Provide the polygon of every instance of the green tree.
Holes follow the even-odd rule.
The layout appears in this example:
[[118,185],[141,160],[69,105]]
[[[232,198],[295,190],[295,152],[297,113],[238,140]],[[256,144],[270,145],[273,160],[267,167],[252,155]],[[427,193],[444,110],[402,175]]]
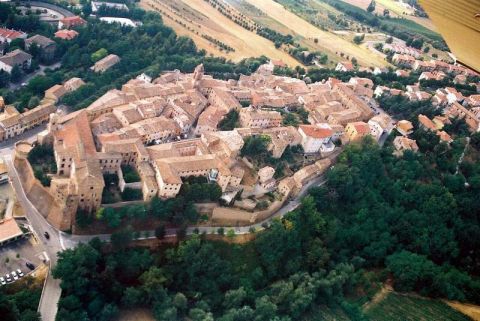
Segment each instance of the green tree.
[[372,13],[374,10],[375,12],[376,4],[375,0],[372,0],[367,8],[367,12]]
[[23,76],[23,72],[22,71],[18,65],[15,65],[12,69],[10,74],[10,78],[12,82],[17,83],[21,80]]
[[108,53],[107,49],[103,48],[100,49],[96,51],[97,52],[92,53],[91,58],[92,62],[96,62],[100,60],[108,55]]

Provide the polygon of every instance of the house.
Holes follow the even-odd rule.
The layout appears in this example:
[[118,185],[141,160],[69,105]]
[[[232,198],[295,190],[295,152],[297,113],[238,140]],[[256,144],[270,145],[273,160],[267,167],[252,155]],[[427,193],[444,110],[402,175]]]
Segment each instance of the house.
[[433,121],[431,120],[426,116],[422,114],[420,114],[419,116],[418,114],[418,119],[420,127],[424,129],[424,130],[436,132],[437,130],[437,128]]
[[413,66],[413,70],[418,71],[434,71],[435,69],[435,64],[431,62],[427,62],[419,60],[416,60]]
[[33,43],[41,49],[41,58],[45,61],[51,61],[54,59],[56,48],[56,42],[44,36],[40,35],[35,35],[25,40],[25,47],[28,51],[32,45]]
[[78,89],[82,86],[85,85],[85,82],[81,79],[77,77],[73,77],[65,82],[63,86],[64,86],[65,90],[69,92],[72,92]]
[[418,152],[419,149],[417,144],[416,141],[403,136],[396,136],[393,142],[394,149],[395,147],[396,152],[393,153],[398,156],[402,156],[404,151],[409,150],[414,152]]
[[413,57],[408,55],[398,54],[394,54],[392,58],[392,62],[397,65],[403,67],[411,68],[414,66],[416,59]]
[[447,133],[444,131],[437,131],[437,136],[439,136],[440,140],[441,141],[446,143],[449,144],[454,141],[453,140],[452,137]]
[[4,70],[5,72],[10,73],[15,66],[19,66],[21,70],[22,69],[26,69],[30,68],[31,64],[32,56],[29,54],[19,49],[15,49],[14,51],[8,53],[0,58],[0,70]]
[[403,94],[402,90],[398,89],[391,88],[384,86],[377,86],[375,89],[374,94],[376,98],[378,98],[382,96],[398,96],[403,95]]
[[408,77],[410,75],[410,71],[404,70],[398,69],[400,70],[396,70],[395,73],[398,77]]
[[275,179],[273,177],[275,173],[275,169],[269,166],[266,166],[258,170],[258,180],[261,186],[265,189],[270,189],[274,187],[276,183]]
[[463,95],[454,88],[452,87],[447,87],[446,86],[445,91],[447,95],[448,102],[451,104],[455,102],[462,102],[464,98]]
[[466,84],[467,80],[467,77],[464,75],[457,75],[454,79],[454,84]]
[[443,116],[435,116],[432,121],[436,125],[437,129],[441,130],[445,125],[446,124],[451,124],[451,121],[447,118],[449,117]]
[[119,56],[113,54],[109,54],[109,55],[98,61],[90,68],[93,71],[97,73],[102,73],[104,72],[119,62],[120,62],[120,57],[117,57]]
[[436,72],[436,71],[432,72],[422,72],[422,73],[419,77],[419,81],[422,80],[434,80],[439,81],[443,80],[446,76],[446,75],[444,72],[440,71]]
[[105,7],[110,9],[114,9],[120,11],[129,11],[129,9],[126,5],[122,3],[102,2],[96,1],[92,1],[91,3],[92,13],[97,13],[98,11],[101,7]]
[[350,77],[349,83],[355,86],[359,86],[368,88],[373,89],[374,85],[373,81],[371,79],[365,78],[356,77],[352,77],[351,79]]
[[59,31],[55,32],[55,37],[60,39],[67,40],[71,40],[78,36],[78,32],[74,30],[63,29],[61,30],[57,30]]
[[67,92],[64,86],[62,85],[56,84],[58,85],[55,85],[45,91],[45,98],[48,99],[52,100],[55,103],[57,103]]
[[7,218],[9,219],[4,219],[0,220],[0,246],[2,246],[12,242],[19,239],[24,235],[14,218]]
[[16,39],[25,39],[27,38],[27,34],[21,31],[13,30],[12,29],[0,28],[0,43],[5,43],[5,42],[9,44],[12,41]]
[[343,61],[338,63],[335,69],[336,71],[340,71],[344,72],[353,71],[355,69],[353,65],[350,61]]
[[469,106],[472,107],[480,107],[480,95],[476,94],[478,95],[472,95],[466,98],[464,102]]
[[305,153],[331,152],[335,147],[331,140],[332,140],[333,132],[331,128],[328,124],[324,123],[325,124],[309,125],[300,125],[298,129],[299,134],[302,136],[302,140],[301,144]]
[[255,128],[263,128],[276,127],[280,126],[282,121],[282,117],[280,113],[275,111],[266,111],[252,108],[251,106],[247,108],[243,108],[240,112],[240,123],[242,127]]
[[370,134],[370,128],[368,124],[364,122],[354,122],[352,123],[348,123],[346,127],[345,128],[345,138],[350,142],[352,142],[357,141]]
[[446,105],[448,104],[448,100],[447,95],[443,90],[439,89],[438,89],[432,99],[432,105],[437,107],[441,107]]
[[449,106],[445,112],[445,115],[451,117],[457,117],[465,120],[471,132],[479,132],[480,130],[480,120],[475,113],[456,102],[454,102]]
[[391,43],[393,44],[384,44],[383,49],[384,51],[389,52],[408,55],[413,57],[418,58],[421,56],[421,51],[417,49],[412,47],[395,44]]
[[58,29],[69,29],[85,25],[87,23],[84,19],[79,16],[73,16],[71,17],[66,17],[60,20],[59,21],[58,25]]
[[398,132],[404,136],[406,136],[410,135],[413,131],[413,126],[411,122],[407,120],[401,120],[397,122],[396,128]]
[[383,134],[389,131],[390,125],[392,120],[391,119],[387,114],[380,114],[382,115],[377,115],[371,118],[368,122],[368,124],[370,128],[370,134],[378,141]]

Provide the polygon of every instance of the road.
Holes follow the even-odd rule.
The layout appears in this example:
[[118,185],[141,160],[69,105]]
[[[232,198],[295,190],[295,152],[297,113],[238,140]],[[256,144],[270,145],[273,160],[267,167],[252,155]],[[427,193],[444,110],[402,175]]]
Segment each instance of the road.
[[[302,198],[307,194],[310,188],[324,185],[327,181],[325,175],[320,175],[304,185],[298,194],[270,217],[257,223],[245,226],[233,227],[235,226],[195,227],[191,227],[187,228],[187,235],[191,235],[197,233],[215,234],[221,227],[225,230],[234,229],[236,234],[248,234],[253,227],[256,231],[263,229],[265,224],[269,224],[273,219],[280,218],[287,214],[289,212],[296,209],[301,203]],[[65,234],[61,236],[62,243],[68,248],[76,246],[79,243],[86,243],[95,238],[98,238],[103,241],[110,241],[110,234],[86,235],[69,235]],[[166,230],[166,237],[175,237],[178,229],[172,228]],[[155,234],[155,230],[150,230],[148,231],[141,231],[139,235],[152,235],[146,239],[153,239]],[[342,149],[338,149],[328,157],[333,161],[340,153]]]
[[[11,184],[16,193],[18,201],[24,209],[28,220],[33,230],[37,237],[43,244],[45,251],[49,258],[50,269],[41,298],[38,310],[43,321],[54,321],[58,309],[57,304],[61,295],[60,280],[53,279],[51,272],[57,262],[57,253],[68,248],[74,248],[80,243],[85,243],[96,237],[104,241],[109,241],[111,236],[107,234],[82,236],[66,234],[57,230],[49,224],[45,218],[41,215],[27,197],[19,179],[17,171],[13,165],[12,156],[15,142],[21,140],[34,141],[36,134],[43,129],[39,128],[28,132],[17,138],[0,145],[0,156],[4,158],[7,165]],[[301,200],[312,186],[320,186],[326,183],[325,176],[319,176],[305,185],[294,199],[290,201],[269,218],[263,221],[247,226],[238,227],[226,226],[222,227],[226,230],[234,228],[236,234],[248,234],[253,227],[256,231],[263,229],[264,224],[269,224],[272,219],[282,217],[287,213],[295,209],[301,204]],[[216,233],[220,227],[189,227],[187,230],[187,235],[191,235],[197,232],[210,234]],[[173,237],[177,234],[177,229],[167,229],[167,237]],[[333,159],[341,152],[338,150],[329,157]],[[44,237],[44,232],[48,232],[50,236],[48,240]],[[147,231],[154,239],[154,231]],[[140,234],[145,235],[146,230]]]
[[50,69],[54,70],[59,68],[61,66],[61,62],[57,62],[57,63],[50,65],[40,65],[38,70],[36,70],[33,72],[24,76],[21,81],[20,81],[16,83],[10,83],[9,88],[12,91],[16,90],[24,86],[22,85],[24,84],[28,84],[30,80],[36,76],[43,75],[45,75],[45,71],[46,69]]
[[[11,155],[4,156],[8,169],[11,183],[16,193],[18,201],[24,209],[27,218],[38,240],[42,242],[44,248],[49,258],[49,263],[50,267],[49,272],[41,298],[39,306],[39,311],[43,321],[54,321],[57,310],[57,304],[61,294],[60,281],[53,278],[51,274],[51,269],[57,264],[57,253],[65,249],[62,245],[61,240],[61,234],[56,229],[52,227],[27,198],[23,189],[12,161]],[[44,237],[44,232],[50,233],[50,239],[48,240]]]

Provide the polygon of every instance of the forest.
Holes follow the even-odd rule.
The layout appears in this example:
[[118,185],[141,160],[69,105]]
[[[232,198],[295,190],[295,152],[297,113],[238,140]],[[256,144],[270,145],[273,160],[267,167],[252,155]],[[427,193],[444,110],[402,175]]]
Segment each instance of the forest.
[[58,320],[112,320],[123,309],[145,307],[152,310],[156,320],[302,320],[320,305],[340,310],[352,320],[368,320],[359,306],[370,298],[382,282],[390,281],[398,292],[416,292],[422,295],[476,303],[480,303],[480,282],[476,276],[479,272],[480,224],[480,134],[472,135],[463,164],[457,167],[457,161],[466,144],[463,132],[457,132],[451,147],[439,142],[435,135],[419,129],[413,134],[420,148],[420,153],[405,152],[401,157],[394,156],[391,145],[381,148],[371,139],[347,146],[335,166],[327,173],[328,181],[323,187],[312,189],[299,208],[270,223],[264,231],[258,231],[254,240],[241,245],[209,240],[206,235],[194,235],[174,246],[166,246],[154,251],[132,246],[132,230],[121,231],[112,236],[112,245],[103,244],[98,240],[61,253],[53,275],[62,280],[63,295],[59,307]]

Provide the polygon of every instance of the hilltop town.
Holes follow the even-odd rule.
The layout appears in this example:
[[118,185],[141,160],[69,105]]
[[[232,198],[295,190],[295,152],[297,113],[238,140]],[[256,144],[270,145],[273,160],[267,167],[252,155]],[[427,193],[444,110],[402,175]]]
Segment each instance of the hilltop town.
[[[120,90],[112,89],[83,110],[65,115],[58,113],[50,114],[47,130],[39,135],[38,144],[52,147],[56,171],[48,174],[48,186],[42,187],[43,195],[41,199],[49,198],[48,206],[44,206],[42,214],[61,230],[68,230],[75,226],[75,216],[80,211],[92,215],[101,208],[107,194],[112,188],[104,178],[112,174],[121,194],[135,194],[122,199],[128,201],[138,199],[149,202],[156,197],[163,199],[175,198],[179,194],[186,179],[192,176],[206,177],[208,182],[219,184],[224,200],[238,210],[219,207],[211,213],[210,219],[225,222],[251,222],[264,216],[248,212],[265,208],[264,194],[274,192],[282,204],[327,169],[343,146],[369,135],[382,145],[393,129],[400,134],[392,142],[398,156],[406,150],[419,151],[416,141],[408,137],[415,127],[409,120],[395,120],[382,110],[375,98],[402,96],[411,101],[421,101],[431,94],[420,91],[419,85],[408,85],[405,92],[374,84],[370,78],[351,77],[347,83],[334,78],[314,83],[294,78],[274,75],[275,64],[271,60],[249,76],[243,75],[237,80],[219,80],[205,74],[203,65],[197,66],[193,73],[182,73],[178,70],[164,73],[155,79],[143,74],[125,83]],[[437,89],[432,100],[435,107],[443,109],[443,114],[431,119],[421,113],[418,117],[418,125],[425,130],[435,132],[443,143],[449,144],[454,140],[443,128],[454,119],[463,118],[473,133],[479,130],[478,107],[478,95],[465,97],[453,88]],[[251,138],[266,141],[265,146],[272,159],[281,160],[285,151],[296,150],[297,163],[292,163],[287,173],[280,167],[245,152],[245,146]],[[432,61],[428,72],[445,72],[458,78],[475,76],[473,72],[463,67]],[[82,85],[81,79],[72,79],[62,85],[57,85],[46,91],[45,97],[50,97],[53,105],[68,91]],[[18,122],[11,125],[20,132],[28,128],[22,127],[24,118],[17,116]],[[228,130],[221,130],[222,124],[227,119],[235,119]],[[46,121],[46,116],[43,112],[33,124]],[[7,115],[12,108],[7,106],[3,115]],[[132,173],[138,178],[133,181],[128,179]],[[269,200],[272,209],[279,205]],[[420,63],[410,66],[415,70]],[[287,122],[293,118],[293,125]]]
[[[103,2],[86,0],[78,2],[0,2],[0,294],[0,303],[7,296],[14,320],[32,315],[32,320],[114,320],[139,319],[154,320],[310,320],[317,315],[329,320],[380,320],[427,319],[466,320],[455,300],[479,304],[480,228],[480,74],[459,62],[417,1],[263,0],[154,0]],[[26,294],[34,298],[26,304],[20,302]]]

